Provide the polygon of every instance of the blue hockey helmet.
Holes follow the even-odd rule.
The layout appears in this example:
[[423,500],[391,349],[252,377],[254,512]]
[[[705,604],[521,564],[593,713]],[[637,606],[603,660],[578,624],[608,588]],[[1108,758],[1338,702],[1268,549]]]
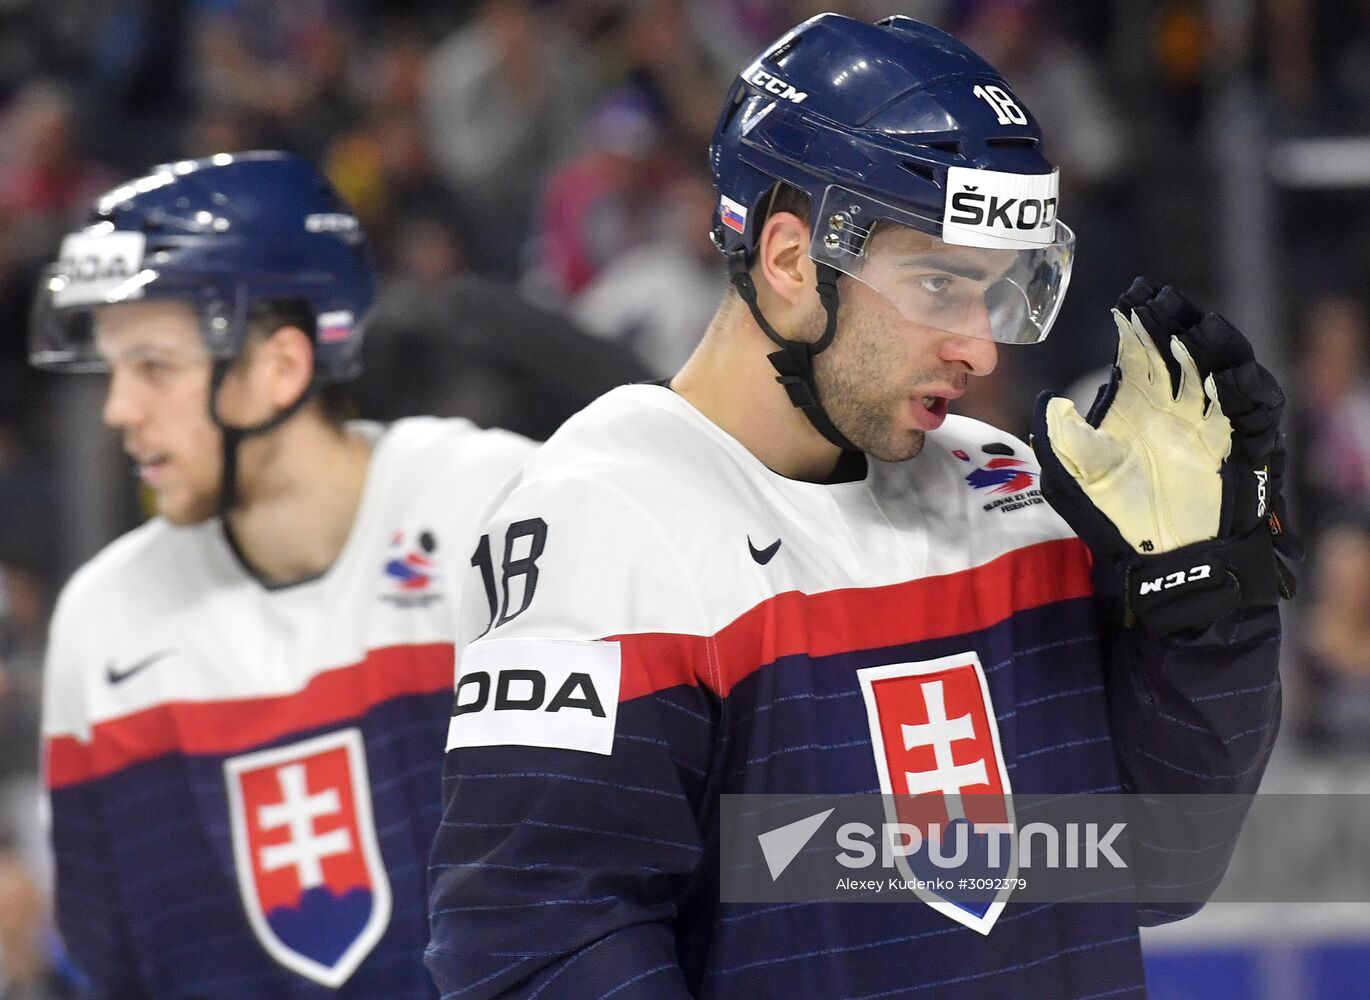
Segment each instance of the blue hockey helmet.
[[365,236],[355,216],[325,178],[308,161],[287,152],[256,151],[164,164],[98,198],[85,227],[67,236],[39,286],[30,327],[30,361],[38,367],[98,371],[105,366],[95,347],[92,316],[99,306],[159,298],[186,300],[200,316],[203,343],[213,358],[223,363],[237,357],[245,347],[250,310],[259,303],[277,300],[303,300],[315,319],[315,384],[342,381],[358,374],[362,321],[374,299],[374,270]]
[[[1057,217],[1057,173],[1044,154],[1037,122],[995,69],[952,36],[907,17],[893,16],[872,25],[834,14],[821,14],[793,28],[745,68],[733,86],[718,122],[709,156],[719,201],[711,233],[737,275],[738,259],[749,264],[779,181],[809,195],[812,259],[875,287],[907,317],[930,327],[1010,343],[1035,343],[1047,336],[1069,283],[1075,236]],[[938,253],[949,246],[959,260],[940,271]],[[928,266],[908,267],[915,251]]]

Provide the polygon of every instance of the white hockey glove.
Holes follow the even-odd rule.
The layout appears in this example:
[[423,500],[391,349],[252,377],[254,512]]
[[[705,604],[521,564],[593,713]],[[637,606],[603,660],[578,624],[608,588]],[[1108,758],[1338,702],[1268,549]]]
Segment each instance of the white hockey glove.
[[1293,576],[1275,558],[1275,539],[1285,532],[1276,508],[1284,461],[1278,426],[1284,398],[1272,376],[1255,361],[1247,340],[1220,316],[1202,314],[1171,288],[1158,290],[1138,278],[1113,311],[1120,344],[1112,376],[1084,420],[1068,399],[1042,393],[1034,415],[1033,446],[1042,467],[1043,495],[1091,548],[1106,595],[1120,601],[1124,626],[1140,625],[1159,636],[1207,627],[1242,608],[1273,604],[1293,592]]

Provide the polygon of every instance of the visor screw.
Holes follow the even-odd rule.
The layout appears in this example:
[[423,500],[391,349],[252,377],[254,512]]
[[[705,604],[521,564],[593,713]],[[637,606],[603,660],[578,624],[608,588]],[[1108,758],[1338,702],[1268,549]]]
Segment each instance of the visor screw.
[[836,251],[840,248],[841,242],[840,238],[836,232],[831,232],[824,237],[824,246],[831,251]]
[[830,228],[834,230],[840,230],[844,228],[848,221],[847,215],[841,213],[835,213],[830,219]]

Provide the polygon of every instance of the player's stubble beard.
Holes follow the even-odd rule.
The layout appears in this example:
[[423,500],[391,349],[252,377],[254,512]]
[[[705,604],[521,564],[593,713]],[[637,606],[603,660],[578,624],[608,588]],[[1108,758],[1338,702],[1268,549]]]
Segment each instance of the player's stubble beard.
[[[865,454],[883,462],[899,462],[918,456],[926,440],[924,431],[909,428],[905,422],[910,397],[923,385],[965,385],[966,374],[948,372],[944,366],[905,375],[912,334],[857,301],[865,295],[851,287],[855,281],[842,280],[837,331],[829,348],[815,357],[815,380],[823,407],[842,434]],[[827,321],[821,304],[806,322],[803,336],[812,342],[819,337]]]
[[219,477],[217,472],[212,478],[203,477],[197,482],[182,481],[176,488],[176,493],[166,497],[156,496],[157,513],[167,522],[178,527],[187,527],[202,524],[214,517],[218,513]]

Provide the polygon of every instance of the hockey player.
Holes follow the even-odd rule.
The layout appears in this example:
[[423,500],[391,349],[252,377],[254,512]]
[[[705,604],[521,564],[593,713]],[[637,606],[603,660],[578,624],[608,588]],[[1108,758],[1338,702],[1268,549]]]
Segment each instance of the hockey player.
[[[445,813],[431,862],[433,934],[427,961],[446,996],[626,1000],[1036,997],[1057,1000],[1144,995],[1137,927],[1193,910],[1114,903],[1013,904],[958,916],[922,903],[738,905],[720,902],[720,794],[915,793],[967,772],[958,792],[1253,792],[1278,725],[1278,571],[1269,512],[1274,496],[1280,393],[1235,330],[1169,291],[1137,283],[1120,304],[1118,373],[1085,423],[1063,400],[1041,400],[1032,450],[1003,431],[947,413],[948,402],[995,366],[999,344],[1032,344],[1047,335],[1069,281],[1074,237],[1057,216],[1057,180],[1033,118],[996,71],[951,37],[901,16],[870,25],[822,14],[782,37],[743,72],[726,101],[710,154],[719,199],[713,234],[728,260],[733,286],[696,351],[670,385],[618,388],[569,420],[514,479],[472,561],[445,775]],[[1219,874],[1230,844],[1203,845]]]
[[352,213],[310,164],[291,155],[263,151],[164,165],[100,198],[86,227],[68,236],[41,287],[31,329],[32,362],[42,367],[109,370],[104,420],[119,433],[160,516],[111,544],[71,579],[55,612],[47,668],[43,726],[56,864],[56,918],[95,998],[436,997],[421,956],[427,936],[424,861],[438,821],[438,754],[450,706],[454,607],[484,507],[532,448],[521,437],[455,420],[409,419],[387,426],[340,422],[336,383],[357,374],[362,322],[374,294],[367,242]]

